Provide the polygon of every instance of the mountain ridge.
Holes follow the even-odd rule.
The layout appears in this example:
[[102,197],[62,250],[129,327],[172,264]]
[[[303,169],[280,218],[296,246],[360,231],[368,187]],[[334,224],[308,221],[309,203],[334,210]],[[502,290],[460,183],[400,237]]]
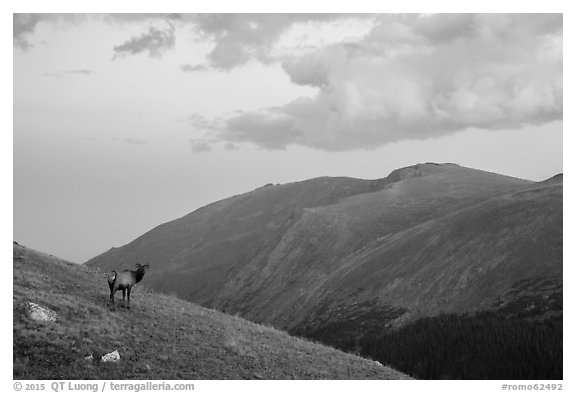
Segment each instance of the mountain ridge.
[[[419,378],[490,378],[506,376],[513,378],[557,378],[561,373],[561,360],[540,349],[551,348],[561,354],[563,290],[562,266],[563,175],[557,175],[540,183],[451,164],[422,163],[394,170],[387,177],[373,180],[322,177],[294,183],[264,187],[213,204],[166,224],[122,247],[87,262],[107,270],[141,261],[157,267],[148,277],[149,285],[160,291],[172,293],[196,303],[286,330],[342,349],[371,356]],[[464,350],[469,352],[465,365],[450,361]],[[502,371],[494,364],[504,362],[507,371]],[[524,353],[536,354],[529,362]],[[421,341],[425,336],[434,342]]]
[[[536,276],[544,273],[556,277],[560,287],[562,283],[562,218],[561,199],[561,185],[536,183],[525,189],[494,197],[483,202],[419,224],[404,231],[382,238],[362,252],[366,257],[356,255],[354,268],[359,269],[362,263],[378,258],[388,260],[392,258],[378,255],[379,248],[390,254],[395,244],[408,241],[414,242],[412,234],[424,231],[424,235],[434,240],[423,240],[424,248],[411,247],[410,243],[400,252],[396,252],[404,261],[415,264],[421,253],[433,261],[442,260],[425,253],[427,249],[438,250],[434,243],[443,243],[442,252],[456,253],[445,257],[454,259],[456,255],[465,261],[466,269],[472,269],[475,263],[479,266],[489,265],[478,269],[495,270],[499,264],[504,264],[504,257],[511,260],[506,264],[525,262],[513,272],[495,274],[509,280],[507,288],[527,275]],[[466,307],[443,308],[444,312],[463,312],[478,311],[488,308],[486,302],[498,296],[495,292],[491,296],[475,301],[469,300]],[[532,193],[546,193],[551,202],[546,207],[549,211],[542,215],[531,215]],[[497,255],[490,257],[485,253],[479,258],[475,255],[462,254],[461,247],[468,247],[470,251],[481,252],[481,244],[491,244],[489,251]],[[501,221],[510,219],[507,208],[514,210],[514,231],[523,231],[515,233],[513,238],[506,238],[507,224]],[[549,244],[544,250],[550,258],[543,257],[542,261],[526,262],[541,254],[539,243]],[[479,231],[472,223],[481,219],[490,221],[490,232],[482,225]],[[456,289],[465,282],[467,275],[464,271],[454,277],[461,279],[452,286]],[[442,269],[436,269],[437,274],[445,275],[446,271],[457,266],[454,261]],[[364,276],[373,278],[378,268],[369,268]],[[459,239],[466,233],[466,238],[456,245],[450,244],[450,239]],[[499,242],[508,248],[507,252],[498,253]],[[423,274],[420,279],[424,282],[430,280],[432,273]],[[341,271],[332,273],[340,280],[346,280]],[[511,247],[523,257],[510,257]],[[417,297],[423,299],[427,298],[420,287]],[[448,227],[449,233],[441,239],[443,227]],[[490,236],[492,240],[480,241],[480,236]],[[429,303],[425,309],[430,310],[435,307]],[[530,273],[527,268],[541,269]],[[347,286],[356,280],[348,278]],[[452,288],[444,282],[443,288]],[[517,224],[523,217],[526,222]],[[400,283],[396,281],[392,286],[397,287]],[[405,300],[409,295],[399,296]],[[400,307],[408,304],[395,304]],[[513,243],[527,244],[522,246]],[[434,295],[432,299],[439,301]],[[531,237],[528,242],[525,237]],[[518,206],[521,201],[524,205]]]
[[[441,218],[504,194],[533,187],[543,187],[540,183],[451,164],[422,163],[394,170],[385,178],[370,180],[341,177],[321,177],[293,183],[261,187],[249,192],[216,202],[155,228],[127,245],[94,258],[86,263],[108,269],[133,263],[140,259],[147,263],[161,262],[160,273],[151,274],[151,284],[158,290],[171,292],[190,300],[232,313],[238,313],[252,320],[269,323],[282,327],[293,326],[294,321],[302,320],[302,298],[314,299],[313,293],[332,290],[321,286],[347,264],[355,264],[363,251],[419,225]],[[162,282],[181,280],[178,285],[167,288]]]

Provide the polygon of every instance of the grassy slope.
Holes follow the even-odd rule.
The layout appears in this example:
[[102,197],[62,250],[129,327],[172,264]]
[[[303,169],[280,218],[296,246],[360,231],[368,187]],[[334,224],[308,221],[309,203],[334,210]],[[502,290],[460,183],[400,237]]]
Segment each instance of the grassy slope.
[[[111,311],[107,303],[108,289],[104,273],[96,269],[73,264],[14,244],[14,281],[13,296],[14,352],[13,371],[15,379],[392,379],[407,378],[405,375],[371,361],[290,336],[275,329],[254,324],[239,318],[197,306],[176,298],[150,291],[140,283],[132,293],[132,310],[121,307],[119,301],[116,311]],[[25,312],[25,304],[30,301],[51,308],[59,314],[59,321],[51,323],[36,322],[30,319]],[[117,349],[121,356],[121,362],[113,364],[83,359],[91,353],[96,358]]]

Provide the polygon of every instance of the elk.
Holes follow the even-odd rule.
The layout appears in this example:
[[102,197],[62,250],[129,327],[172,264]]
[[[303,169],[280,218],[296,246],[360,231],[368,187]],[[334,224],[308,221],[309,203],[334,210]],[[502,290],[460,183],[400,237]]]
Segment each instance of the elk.
[[130,309],[130,298],[132,287],[136,284],[141,281],[145,273],[145,270],[149,268],[149,264],[143,265],[136,263],[136,271],[126,270],[120,272],[112,271],[108,278],[108,282],[110,289],[110,302],[115,306],[114,298],[115,292],[122,289],[124,303],[126,299],[126,293],[127,291],[128,299],[127,308]]

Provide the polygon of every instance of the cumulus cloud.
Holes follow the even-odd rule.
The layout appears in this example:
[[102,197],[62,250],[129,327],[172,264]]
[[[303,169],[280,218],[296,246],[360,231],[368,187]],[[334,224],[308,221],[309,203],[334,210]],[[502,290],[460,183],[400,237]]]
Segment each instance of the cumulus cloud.
[[278,108],[272,108],[261,111],[245,113],[229,119],[226,123],[226,129],[228,132],[224,138],[233,142],[252,141],[265,148],[270,149],[283,149],[288,145],[295,142],[298,138],[300,134],[296,127],[295,119]]
[[137,22],[146,21],[165,20],[169,21],[174,20],[174,21],[182,19],[182,15],[173,13],[172,14],[168,13],[113,13],[105,15],[108,20],[112,22]]
[[223,139],[232,142],[248,141],[268,149],[281,149],[291,144],[305,145],[327,150],[341,150],[376,147],[399,140],[429,138],[472,127],[496,129],[542,123],[562,118],[562,14],[503,15],[486,14],[480,15],[456,14],[452,15],[385,15],[366,37],[354,43],[341,43],[322,48],[300,57],[285,58],[282,65],[293,83],[318,88],[318,94],[313,98],[297,99],[280,108],[271,108],[240,114],[229,119],[218,135]]
[[[89,18],[97,18],[102,16],[98,14],[69,14],[71,13],[62,14],[48,13],[50,14],[32,13],[20,13],[18,14],[13,14],[13,45],[19,49],[28,50],[35,46],[38,42],[38,37],[35,37],[36,29],[39,23],[44,23],[57,24],[62,26],[67,25],[74,25],[83,21]],[[45,41],[39,41],[43,43]]]
[[[206,63],[193,65],[184,63],[180,68],[183,72],[199,72],[213,70],[228,71],[252,61],[258,61],[266,63],[277,61],[278,57],[273,54],[275,45],[285,32],[296,24],[300,24],[330,22],[345,19],[374,19],[374,14],[253,14],[243,13],[241,14],[111,14],[107,16],[109,21],[135,23],[145,21],[151,22],[161,20],[172,26],[176,24],[192,27],[200,41],[205,40],[212,41],[214,46],[207,56]],[[166,51],[162,49],[174,46],[174,28],[169,32],[153,28],[148,32],[139,37],[135,37],[121,45],[115,47],[114,51],[129,54],[134,54],[148,50],[151,57],[160,57]]]
[[[292,144],[305,145],[327,150],[340,150],[375,147],[399,140],[429,138],[474,127],[494,130],[561,119],[563,114],[562,87],[562,14],[441,14],[427,15],[247,14],[114,14],[103,18],[117,23],[145,23],[157,26],[114,47],[115,57],[145,53],[158,58],[175,45],[175,25],[185,24],[192,27],[200,39],[212,41],[214,45],[203,64],[183,64],[179,69],[184,72],[200,72],[215,69],[227,71],[254,60],[264,62],[279,61],[293,84],[316,88],[315,97],[296,99],[283,106],[242,113],[214,122],[201,118],[190,118],[191,125],[207,137],[230,143],[251,142],[267,149],[282,149]],[[368,19],[369,33],[354,39],[295,52],[274,52],[279,41],[290,28],[302,28],[302,34],[324,22],[332,22],[343,18]],[[31,47],[37,24],[52,17],[35,14],[15,14],[14,19],[14,45],[23,48]],[[168,28],[159,28],[158,23],[166,23]],[[60,72],[50,76],[72,75]],[[62,20],[67,16],[53,16]]]
[[33,33],[37,24],[41,19],[41,14],[13,14],[13,45],[22,49],[26,49],[31,48],[32,44],[30,40]]
[[215,44],[207,57],[207,64],[194,69],[185,66],[182,71],[198,71],[204,67],[227,71],[253,60],[268,62],[276,60],[271,54],[274,45],[291,26],[298,23],[328,22],[343,19],[374,18],[369,14],[250,14],[246,13],[236,14],[164,14],[152,13],[148,14],[134,13],[132,14],[55,14],[51,15],[29,14],[16,14],[14,21],[14,45],[26,48],[31,46],[30,41],[36,25],[41,20],[51,21],[58,19],[74,22],[78,19],[89,18],[102,19],[112,24],[127,23],[166,23],[170,26],[169,30],[150,27],[148,31],[114,47],[115,58],[121,55],[131,55],[147,52],[150,57],[161,57],[166,51],[175,45],[175,24],[184,25],[192,28],[196,33],[198,39],[211,41]]
[[191,152],[194,153],[203,153],[212,151],[210,144],[206,141],[202,139],[191,139],[190,142]]
[[162,56],[167,50],[173,48],[175,43],[175,31],[174,27],[171,23],[167,29],[159,29],[153,26],[149,27],[148,31],[136,37],[133,37],[120,45],[114,46],[115,58],[124,55],[129,54],[133,55],[145,52],[151,57],[157,58]]
[[270,56],[273,46],[287,29],[296,23],[321,22],[327,22],[344,18],[362,18],[371,17],[369,15],[343,14],[200,14],[185,16],[184,19],[194,24],[196,32],[201,36],[213,40],[215,45],[213,49],[208,55],[208,62],[212,67],[222,70],[229,70],[242,65],[252,60],[257,60],[263,62],[269,62],[275,60]]

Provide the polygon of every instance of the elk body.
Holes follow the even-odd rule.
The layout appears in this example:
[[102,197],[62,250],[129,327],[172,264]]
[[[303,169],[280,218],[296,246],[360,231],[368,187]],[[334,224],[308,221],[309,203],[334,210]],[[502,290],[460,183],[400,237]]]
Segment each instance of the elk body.
[[110,301],[114,306],[114,296],[117,291],[122,290],[124,303],[126,299],[126,293],[127,291],[128,299],[127,308],[130,308],[130,300],[131,290],[134,285],[141,281],[145,273],[145,270],[151,267],[147,264],[143,265],[136,263],[136,271],[126,270],[120,272],[112,271],[110,276],[108,276],[108,281],[110,289]]

